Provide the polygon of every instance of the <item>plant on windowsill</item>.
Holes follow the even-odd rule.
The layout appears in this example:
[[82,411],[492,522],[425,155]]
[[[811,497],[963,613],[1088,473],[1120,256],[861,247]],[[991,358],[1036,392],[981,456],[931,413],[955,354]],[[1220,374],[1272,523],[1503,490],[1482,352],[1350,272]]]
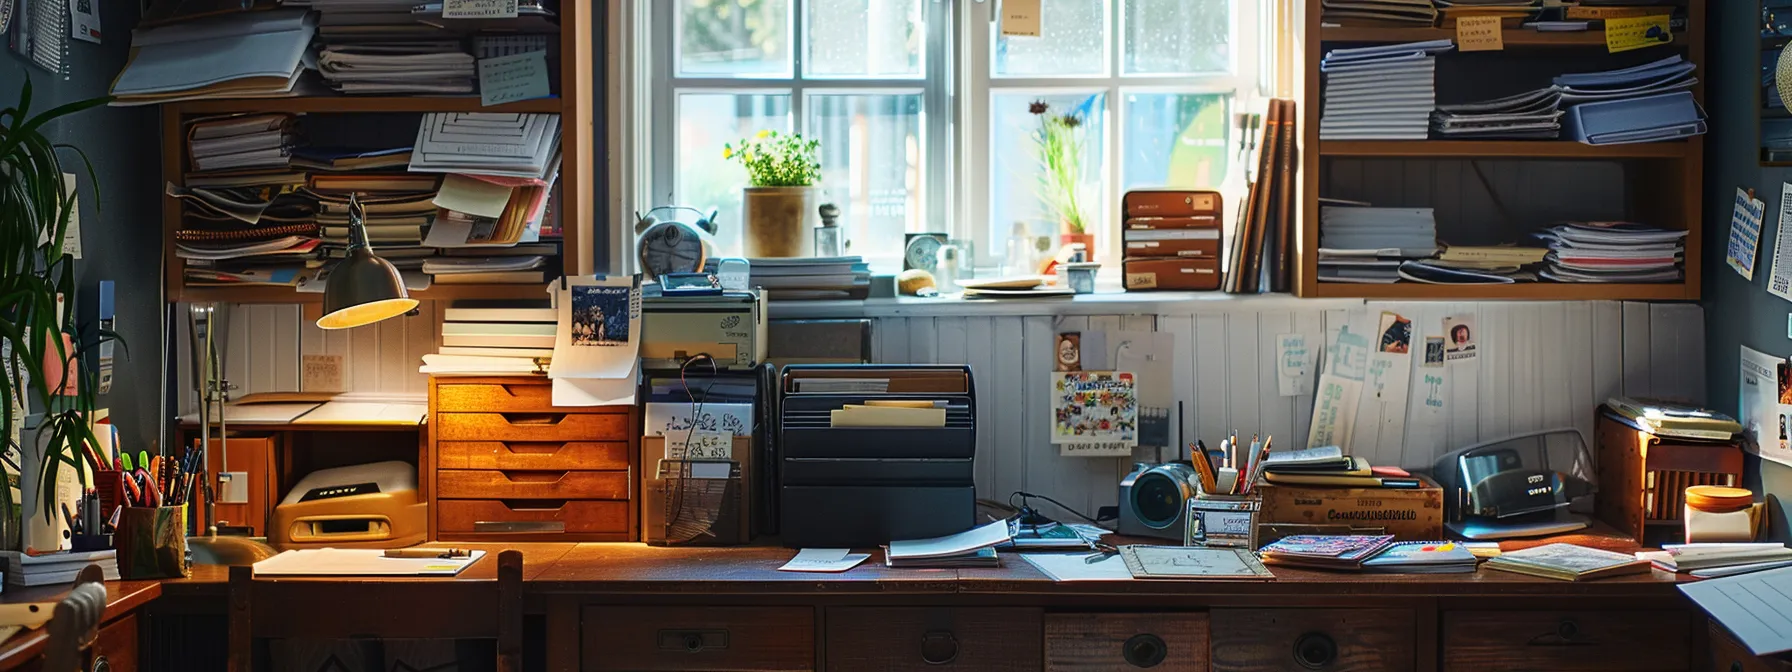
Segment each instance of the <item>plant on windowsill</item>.
[[783,258],[808,256],[814,245],[807,239],[813,235],[811,217],[815,211],[816,190],[814,186],[820,177],[819,142],[796,134],[781,134],[771,130],[761,130],[752,138],[724,145],[723,159],[739,161],[748,171],[749,186],[743,189],[743,227],[746,256],[754,258]]
[[1082,188],[1083,154],[1085,135],[1084,118],[1077,113],[1053,114],[1047,102],[1036,100],[1028,104],[1028,111],[1038,118],[1038,127],[1032,136],[1036,159],[1039,164],[1037,194],[1048,213],[1058,221],[1060,229],[1059,245],[1083,244],[1086,254],[1094,255],[1094,235],[1088,232],[1088,223],[1079,200]]
[[[89,420],[96,406],[96,381],[90,372],[77,365],[86,349],[117,338],[107,329],[77,348],[75,311],[60,309],[58,297],[74,298],[77,291],[73,257],[64,250],[64,235],[78,206],[72,188],[66,184],[58,150],[69,150],[93,180],[92,165],[77,147],[55,144],[42,132],[47,123],[108,102],[108,97],[69,103],[31,117],[32,86],[28,79],[20,90],[16,105],[0,111],[0,344],[5,346],[0,366],[0,434],[20,455],[19,488],[23,500],[22,521],[13,519],[10,488],[0,487],[0,506],[5,513],[4,546],[52,551],[62,546],[64,522],[58,502],[79,493],[58,485],[72,472],[78,485],[86,469],[85,451],[98,451],[98,443]],[[28,405],[45,410],[31,441],[15,441]]]

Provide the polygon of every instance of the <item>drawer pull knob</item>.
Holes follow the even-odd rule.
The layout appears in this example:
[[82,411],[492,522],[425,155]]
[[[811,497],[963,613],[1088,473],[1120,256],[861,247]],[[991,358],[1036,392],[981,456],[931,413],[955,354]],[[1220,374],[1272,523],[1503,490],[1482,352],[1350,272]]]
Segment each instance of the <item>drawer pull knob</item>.
[[89,672],[111,672],[112,666],[105,655],[100,655],[95,658]]
[[1570,642],[1580,639],[1581,633],[1576,622],[1571,619],[1564,619],[1558,624],[1557,631],[1557,635],[1563,640]]
[[959,649],[958,643],[952,633],[948,631],[929,631],[923,635],[921,643],[921,656],[923,661],[930,665],[942,665],[949,664],[955,660]]
[[1314,632],[1301,635],[1295,640],[1293,655],[1297,664],[1306,669],[1323,669],[1336,661],[1338,652],[1337,644],[1328,634]]
[[714,650],[724,650],[729,648],[729,633],[725,630],[661,630],[658,638],[659,648],[663,651],[677,652],[693,654]]
[[1163,662],[1167,655],[1167,646],[1160,636],[1148,633],[1135,635],[1127,640],[1123,646],[1123,659],[1134,667],[1143,668],[1151,668]]
[[1733,661],[1729,668],[1729,672],[1743,672],[1743,667],[1740,661]]

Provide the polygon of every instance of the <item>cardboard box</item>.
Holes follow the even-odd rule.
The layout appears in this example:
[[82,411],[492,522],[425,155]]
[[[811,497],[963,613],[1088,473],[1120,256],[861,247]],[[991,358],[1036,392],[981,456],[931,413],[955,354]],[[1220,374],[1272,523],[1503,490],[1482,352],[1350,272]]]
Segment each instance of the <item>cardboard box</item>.
[[1329,524],[1348,524],[1362,526],[1384,526],[1388,533],[1403,541],[1426,541],[1443,539],[1443,491],[1433,480],[1420,476],[1423,486],[1417,489],[1361,488],[1306,486],[1284,486],[1262,483],[1257,487],[1263,498],[1260,523]]

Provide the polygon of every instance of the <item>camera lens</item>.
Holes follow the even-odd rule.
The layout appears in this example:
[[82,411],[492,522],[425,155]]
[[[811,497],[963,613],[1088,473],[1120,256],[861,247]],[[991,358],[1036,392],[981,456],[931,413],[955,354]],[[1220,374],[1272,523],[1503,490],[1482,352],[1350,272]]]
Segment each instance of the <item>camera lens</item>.
[[1139,477],[1134,484],[1134,496],[1133,500],[1136,513],[1141,522],[1152,528],[1160,529],[1173,524],[1181,508],[1182,498],[1181,491],[1173,480],[1161,473],[1153,472]]

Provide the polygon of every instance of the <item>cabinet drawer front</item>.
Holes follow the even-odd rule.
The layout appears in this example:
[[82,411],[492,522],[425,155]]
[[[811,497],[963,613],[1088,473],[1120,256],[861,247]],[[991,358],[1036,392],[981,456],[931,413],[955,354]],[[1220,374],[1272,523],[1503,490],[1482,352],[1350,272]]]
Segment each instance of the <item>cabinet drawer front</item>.
[[1032,608],[829,608],[826,619],[826,668],[832,670],[892,670],[925,669],[980,671],[1036,671],[1042,669],[1042,611]]
[[576,441],[564,442],[481,441],[477,442],[443,441],[437,443],[437,467],[445,469],[573,470],[619,470],[628,468],[629,445],[624,441],[608,442]]
[[594,499],[625,500],[629,497],[628,471],[511,471],[483,470],[438,470],[437,475],[438,497],[468,499]]
[[1214,609],[1211,613],[1211,671],[1220,672],[1235,670],[1323,670],[1327,672],[1382,671],[1393,672],[1416,669],[1415,615],[1407,609]]
[[131,614],[100,628],[90,653],[90,669],[96,670],[101,669],[98,662],[103,659],[106,664],[105,668],[112,672],[135,672],[139,667],[139,629],[137,615]]
[[1150,669],[1165,672],[1205,672],[1208,668],[1208,618],[1206,614],[1186,613],[1055,613],[1044,616],[1045,669],[1051,672],[1072,672]]
[[590,606],[583,609],[581,624],[581,670],[681,671],[727,670],[745,672],[815,670],[814,611],[807,607],[682,607]]
[[1627,611],[1458,611],[1443,614],[1443,658],[1445,670],[1518,669],[1583,670],[1682,670],[1690,668],[1691,613],[1681,610],[1631,610]]
[[444,499],[436,501],[438,529],[446,533],[566,533],[570,534],[615,533],[627,534],[629,530],[629,507],[627,501],[591,500],[463,500]]
[[[552,386],[545,381],[530,380],[513,383],[438,383],[435,387],[437,412],[546,412],[556,410],[552,402]],[[569,408],[561,411],[581,410]]]
[[1715,672],[1792,672],[1792,663],[1755,656],[1722,626],[1715,621],[1709,621],[1709,637],[1712,660],[1710,671]]
[[629,414],[590,414],[555,412],[537,413],[441,413],[430,421],[437,424],[436,439],[446,441],[514,441],[537,442],[591,441],[627,441],[629,433]]

